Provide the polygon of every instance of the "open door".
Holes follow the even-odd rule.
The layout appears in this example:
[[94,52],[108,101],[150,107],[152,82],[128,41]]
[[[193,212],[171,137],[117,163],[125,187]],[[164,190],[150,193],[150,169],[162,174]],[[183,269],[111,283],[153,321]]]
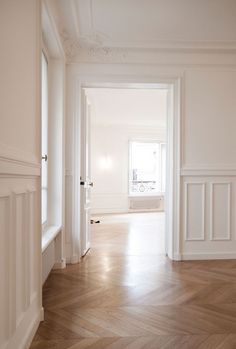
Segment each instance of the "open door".
[[90,104],[86,95],[86,91],[82,88],[82,104],[81,127],[81,175],[80,177],[81,199],[81,251],[83,256],[87,253],[90,248],[90,232],[91,198],[91,189],[93,185],[91,181],[90,151]]

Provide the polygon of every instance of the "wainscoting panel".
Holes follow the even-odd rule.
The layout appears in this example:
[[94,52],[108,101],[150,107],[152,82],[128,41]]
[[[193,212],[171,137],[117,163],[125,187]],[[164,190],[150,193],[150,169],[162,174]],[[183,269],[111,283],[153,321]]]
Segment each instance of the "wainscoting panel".
[[72,184],[73,178],[72,174],[68,173],[66,173],[65,184],[66,189],[65,192],[66,192],[65,199],[65,216],[66,234],[65,240],[66,244],[70,245],[71,241],[72,227],[72,213],[73,215],[71,202],[72,194]]
[[231,182],[211,182],[210,201],[210,234],[211,240],[230,240],[231,236]]
[[[40,320],[42,307],[41,306],[41,232],[39,229],[39,212],[40,207],[39,200],[39,177],[26,177],[14,174],[7,177],[0,175],[0,273],[2,282],[0,296],[0,348],[8,349],[25,348],[23,344],[27,338],[31,338]],[[9,188],[6,192],[5,188]]]
[[10,225],[10,197],[9,193],[0,193],[0,246],[5,246],[0,255],[0,273],[2,282],[1,285],[0,310],[0,348],[4,347],[4,345],[7,341],[9,337],[10,329],[10,305],[9,290],[10,286],[9,281],[9,262],[10,264],[9,255],[9,247]]
[[28,226],[29,240],[28,249],[29,247],[28,257],[31,262],[29,266],[29,278],[30,276],[29,285],[29,303],[31,304],[35,298],[37,294],[37,291],[39,286],[37,272],[38,274],[37,264],[36,262],[38,258],[38,254],[37,247],[38,241],[36,236],[34,233],[34,228],[36,224],[37,220],[35,216],[36,204],[36,187],[35,189],[34,187],[29,189],[27,194],[28,200]]
[[27,237],[27,220],[26,213],[27,215],[26,206],[26,193],[24,191],[20,192],[14,193],[14,206],[13,221],[15,222],[15,226],[14,231],[15,231],[16,251],[16,285],[17,292],[16,293],[16,328],[19,325],[26,309],[26,261],[27,257],[26,254],[28,242],[26,241]]
[[236,210],[236,175],[223,176],[224,168],[219,168],[214,175],[203,169],[194,171],[187,175],[182,174],[182,183],[181,196],[182,204],[181,233],[180,244],[181,248],[180,259],[186,260],[217,259],[236,259],[236,218],[235,214]]
[[185,241],[205,240],[205,182],[185,182]]

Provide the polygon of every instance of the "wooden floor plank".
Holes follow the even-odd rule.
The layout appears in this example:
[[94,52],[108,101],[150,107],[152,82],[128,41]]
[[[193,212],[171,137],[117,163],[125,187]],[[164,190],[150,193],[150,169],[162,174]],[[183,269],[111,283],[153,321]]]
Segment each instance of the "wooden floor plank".
[[164,213],[159,213],[143,214],[113,215],[98,217],[101,223],[92,225],[92,249],[78,265],[70,265],[64,270],[53,270],[44,286],[43,293],[43,300],[45,312],[45,320],[40,326],[31,345],[31,349],[179,349],[231,349],[236,348],[236,260],[172,262],[163,255],[164,228]]

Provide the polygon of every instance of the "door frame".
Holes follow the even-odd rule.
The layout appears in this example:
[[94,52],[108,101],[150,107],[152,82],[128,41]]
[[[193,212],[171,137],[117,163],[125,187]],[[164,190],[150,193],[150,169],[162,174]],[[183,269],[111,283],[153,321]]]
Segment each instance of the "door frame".
[[180,249],[180,186],[181,178],[180,174],[181,154],[181,98],[181,77],[148,79],[135,77],[135,79],[115,77],[101,78],[89,76],[79,77],[75,80],[74,100],[75,102],[74,108],[75,112],[73,116],[74,131],[73,154],[73,171],[72,194],[72,210],[73,208],[72,223],[73,234],[72,237],[72,254],[71,263],[77,263],[80,259],[82,254],[81,247],[81,243],[82,235],[80,229],[80,174],[81,134],[83,131],[81,127],[81,120],[83,111],[82,104],[82,90],[92,88],[129,88],[133,89],[144,88],[149,89],[165,87],[169,88],[168,99],[167,134],[167,171],[168,172],[166,189],[168,186],[168,191],[165,196],[166,208],[165,243],[166,255],[173,260],[181,260]]

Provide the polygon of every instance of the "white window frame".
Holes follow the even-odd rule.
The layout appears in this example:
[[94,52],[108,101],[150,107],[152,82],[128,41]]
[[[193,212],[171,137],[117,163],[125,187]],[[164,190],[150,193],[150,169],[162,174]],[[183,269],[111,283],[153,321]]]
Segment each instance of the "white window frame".
[[[158,140],[138,139],[132,139],[130,140],[129,141],[129,157],[128,176],[128,196],[131,197],[147,197],[164,195],[165,193],[166,192],[162,191],[163,186],[162,169],[162,157],[161,148],[164,144],[166,147],[166,143],[162,141]],[[158,192],[148,193],[138,193],[136,194],[131,192],[130,187],[131,178],[132,166],[132,143],[155,143],[159,144],[159,155],[160,153],[159,160],[160,182],[160,189]]]
[[[161,178],[160,189],[162,190],[160,190],[163,195],[165,194],[165,190],[163,190],[164,185],[166,190],[166,160],[167,144],[164,142],[160,142],[160,160],[159,158],[160,164],[160,168]],[[163,159],[162,148],[165,147],[165,166],[164,164],[165,170],[165,174],[163,177],[163,171],[162,173],[163,167]]]
[[[45,48],[43,48],[42,51],[42,60],[44,56],[47,66],[47,154],[43,154],[41,149],[41,155],[43,156],[47,155],[48,157],[48,149],[49,145],[48,140],[49,120],[49,61],[47,53]],[[48,176],[48,159],[47,162],[47,186],[45,187],[42,186],[42,177],[41,180],[41,192],[44,190],[42,189],[46,190],[47,195],[46,196],[46,219],[45,221],[41,221],[42,227],[42,232],[44,232],[48,225]],[[42,120],[43,116],[41,114],[41,140],[42,138],[42,131],[43,133],[42,126]],[[42,158],[41,162],[45,161]],[[42,211],[42,206],[41,209]]]

